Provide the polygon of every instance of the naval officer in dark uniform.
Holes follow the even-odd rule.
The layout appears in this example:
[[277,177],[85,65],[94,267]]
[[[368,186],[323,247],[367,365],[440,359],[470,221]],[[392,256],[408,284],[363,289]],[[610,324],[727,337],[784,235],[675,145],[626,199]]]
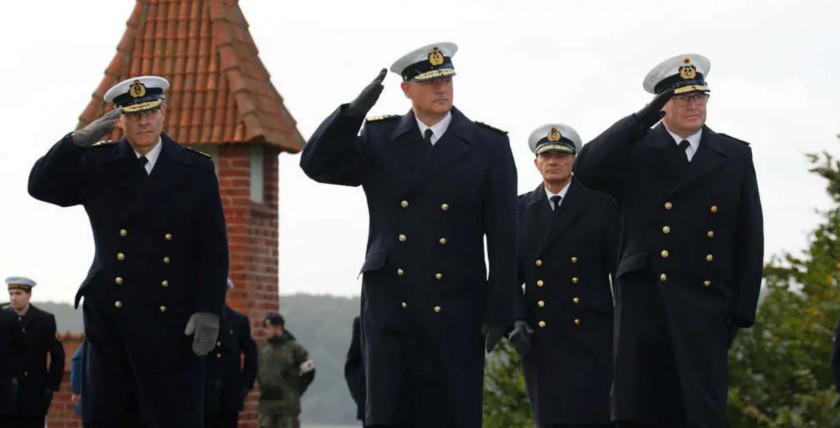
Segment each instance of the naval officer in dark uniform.
[[[213,351],[208,355],[205,367],[205,428],[234,428],[238,426],[238,414],[244,407],[244,403],[248,393],[254,387],[257,371],[257,346],[251,335],[250,321],[246,315],[240,313],[225,305],[220,325],[220,333]],[[227,282],[228,292],[234,288],[232,280],[228,277]]]
[[[87,347],[84,364],[86,377],[82,387],[83,420],[90,426],[138,426],[203,428],[203,357],[216,342],[224,301],[228,262],[226,230],[214,165],[208,156],[184,148],[163,132],[166,109],[164,93],[170,85],[164,77],[143,76],[119,82],[106,92],[104,100],[115,105],[114,110],[80,130],[63,136],[32,168],[28,187],[32,197],[61,206],[83,205],[91,222],[96,253],[88,274],[76,294],[76,306],[84,295],[84,321]],[[120,141],[94,144],[110,132],[118,119],[125,136]]]
[[8,303],[0,304],[0,420],[15,411],[19,386],[17,375],[22,356],[28,348],[26,338],[17,323],[17,315],[11,310],[7,309]]
[[[366,389],[366,425],[469,428],[481,426],[484,356],[513,324],[513,300],[516,289],[516,172],[507,134],[471,120],[452,105],[455,43],[437,43],[417,49],[397,60],[390,69],[402,77],[401,89],[413,106],[406,115],[363,119],[381,94],[385,70],[352,102],[341,106],[322,123],[303,150],[301,166],[308,176],[319,182],[363,187],[367,198],[370,220],[366,258],[362,266],[364,294],[361,321]],[[484,255],[484,237],[488,240],[489,278]]]
[[37,284],[32,279],[24,277],[8,277],[6,281],[10,298],[10,309],[6,310],[16,318],[15,326],[25,342],[24,349],[8,356],[13,367],[8,392],[14,395],[15,400],[0,410],[0,427],[36,428],[42,428],[55,391],[59,389],[64,368],[65,354],[57,329],[54,315],[35,307],[30,302],[32,290]]
[[[655,96],[652,102],[637,113],[620,120],[583,148],[575,164],[575,175],[590,187],[612,194],[621,208],[623,224],[619,265],[617,269],[614,406],[614,416],[621,426],[689,427],[723,428],[728,386],[728,347],[737,329],[753,325],[762,276],[763,240],[762,212],[750,146],[745,142],[714,131],[705,125],[709,88],[706,82],[710,66],[707,58],[693,53],[673,57],[656,66],[645,78],[644,88]],[[650,129],[662,117],[662,123]]]
[[534,418],[540,428],[610,427],[609,395],[612,379],[613,304],[611,277],[615,271],[620,226],[618,209],[611,196],[587,188],[571,173],[574,160],[582,142],[576,131],[568,125],[556,123],[540,127],[531,134],[528,143],[544,181],[534,190],[519,197],[519,281],[525,284],[524,293],[517,293],[516,327],[511,336],[512,342],[522,355],[524,374]]

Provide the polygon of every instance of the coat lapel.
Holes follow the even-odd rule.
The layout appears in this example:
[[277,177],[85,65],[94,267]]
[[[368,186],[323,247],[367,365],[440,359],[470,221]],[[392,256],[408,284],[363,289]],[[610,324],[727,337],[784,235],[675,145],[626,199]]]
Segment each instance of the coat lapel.
[[540,253],[546,250],[570,224],[576,218],[588,201],[588,196],[580,186],[577,181],[573,179],[565,196],[562,201],[558,213],[553,213],[553,219],[546,233],[540,249]]
[[475,138],[474,131],[474,124],[459,111],[452,107],[452,120],[443,136],[439,139],[420,165],[401,193],[404,193],[420,185],[470,151],[471,145]]
[[139,180],[139,176],[135,173],[137,166],[137,157],[127,140],[123,137],[114,147],[109,157],[103,161],[103,167],[105,174],[109,177],[111,182],[117,187],[127,194],[128,198],[132,198],[139,193],[143,185],[143,181]]
[[666,128],[660,123],[651,132],[645,142],[645,146],[654,150],[657,156],[661,159],[661,163],[665,165],[671,176],[676,178],[681,176],[684,172],[686,168],[684,158],[677,158],[678,152],[674,150],[675,144],[674,140],[668,132]]
[[413,111],[409,111],[408,113],[402,116],[397,125],[391,133],[390,138],[389,147],[394,156],[404,163],[406,170],[413,174],[417,167],[423,160],[426,155],[425,149],[422,153],[419,149],[423,143]]
[[686,168],[683,174],[679,176],[677,183],[671,188],[668,194],[671,195],[686,187],[703,176],[722,166],[726,157],[722,148],[720,140],[712,130],[704,127],[703,134],[698,149],[693,158]]
[[150,174],[141,190],[125,214],[124,220],[127,220],[143,212],[174,191],[181,187],[189,178],[191,161],[184,149],[163,133],[161,138],[162,150]]
[[526,254],[537,257],[542,246],[546,232],[551,224],[554,212],[550,209],[548,200],[542,182],[536,189],[528,194],[527,198],[525,220],[527,223],[528,236],[526,237],[528,246]]

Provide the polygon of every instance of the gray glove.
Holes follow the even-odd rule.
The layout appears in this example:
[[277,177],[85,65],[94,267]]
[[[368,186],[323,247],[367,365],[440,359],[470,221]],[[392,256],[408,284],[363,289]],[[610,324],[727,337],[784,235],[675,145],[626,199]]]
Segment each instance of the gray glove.
[[674,95],[674,89],[670,88],[655,96],[653,100],[639,111],[634,114],[644,128],[649,128],[657,123],[664,117],[665,113],[661,111],[664,106]]
[[88,147],[95,143],[112,131],[118,118],[122,112],[122,108],[116,108],[98,119],[90,123],[80,130],[76,131],[71,134],[71,139],[74,144],[84,147]]
[[487,324],[483,324],[481,328],[481,332],[485,337],[485,349],[488,354],[493,351],[501,339],[504,335],[504,329],[500,327]]
[[219,316],[206,312],[196,312],[190,318],[183,333],[188,336],[194,334],[192,349],[197,356],[203,356],[212,350],[218,337],[219,327]]
[[530,335],[534,333],[533,329],[524,321],[520,320],[516,320],[514,324],[514,328],[508,337],[511,343],[523,359],[528,357],[532,349],[530,341]]
[[344,113],[349,116],[364,116],[373,106],[375,104],[384,88],[382,83],[387,73],[387,70],[383,68],[375,79],[368,85],[364,88],[357,98],[350,102]]

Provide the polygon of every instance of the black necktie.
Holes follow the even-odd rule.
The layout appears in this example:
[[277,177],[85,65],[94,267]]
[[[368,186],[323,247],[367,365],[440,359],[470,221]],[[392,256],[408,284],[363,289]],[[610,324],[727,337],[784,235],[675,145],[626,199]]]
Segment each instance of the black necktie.
[[690,145],[690,143],[686,140],[682,140],[678,145],[679,148],[685,161],[685,165],[689,163],[688,156],[686,150]]
[[559,204],[562,198],[558,195],[553,195],[555,196],[551,196],[550,200],[552,204],[553,210],[555,213],[558,212],[559,208]]
[[431,128],[427,128],[424,133],[424,141],[430,149],[432,147],[431,136],[432,138],[433,132]]
[[139,167],[143,177],[148,177],[148,173],[146,170],[145,166],[148,162],[148,159],[144,156],[140,156],[137,160]]

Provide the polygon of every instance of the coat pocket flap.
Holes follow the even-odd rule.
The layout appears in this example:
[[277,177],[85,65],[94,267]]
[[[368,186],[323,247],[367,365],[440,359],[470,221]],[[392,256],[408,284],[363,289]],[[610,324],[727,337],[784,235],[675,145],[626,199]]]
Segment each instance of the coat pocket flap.
[[640,249],[623,256],[619,264],[617,271],[616,276],[619,277],[626,273],[642,269],[644,267],[647,257],[648,252],[647,249]]
[[382,250],[371,253],[367,256],[360,270],[360,274],[375,271],[383,268],[386,262],[387,258],[387,251]]

